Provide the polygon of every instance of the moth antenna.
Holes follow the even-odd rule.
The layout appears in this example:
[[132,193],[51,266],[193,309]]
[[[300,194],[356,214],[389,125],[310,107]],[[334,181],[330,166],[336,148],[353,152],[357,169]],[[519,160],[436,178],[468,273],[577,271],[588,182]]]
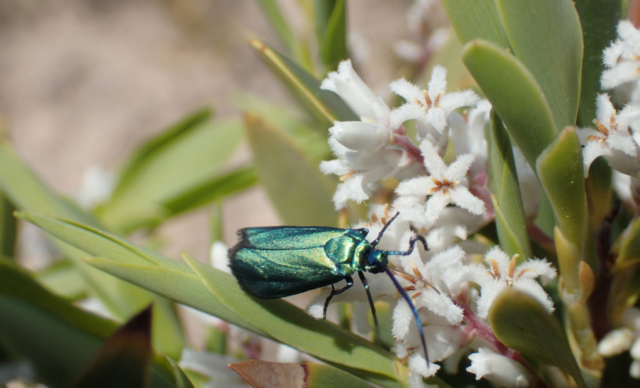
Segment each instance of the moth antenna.
[[411,238],[409,243],[410,247],[407,251],[386,251],[389,255],[406,256],[410,255],[413,251],[416,244],[419,240],[422,243],[425,250],[429,250],[427,244],[427,243],[424,237],[420,235],[416,235]]
[[400,212],[398,212],[385,224],[375,240],[370,244],[374,247],[376,247],[377,246],[386,230],[393,221],[399,216]]
[[385,266],[384,270],[390,278],[401,295],[411,308],[414,316],[421,339],[423,350],[425,355],[425,359],[427,364],[427,369],[429,366],[429,360],[427,350],[426,342],[423,329],[422,322],[419,316],[418,311],[408,295],[404,290],[395,277],[391,271]]

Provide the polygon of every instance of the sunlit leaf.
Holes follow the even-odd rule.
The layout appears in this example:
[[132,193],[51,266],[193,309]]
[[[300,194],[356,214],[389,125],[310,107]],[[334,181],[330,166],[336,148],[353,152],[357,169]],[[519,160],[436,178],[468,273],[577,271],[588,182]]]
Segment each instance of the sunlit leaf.
[[512,288],[506,288],[495,300],[490,311],[488,320],[496,337],[507,346],[519,352],[526,357],[533,359],[541,363],[555,366],[572,376],[579,387],[586,387],[582,377],[580,369],[572,353],[566,336],[559,322],[534,298],[525,293],[517,291]]

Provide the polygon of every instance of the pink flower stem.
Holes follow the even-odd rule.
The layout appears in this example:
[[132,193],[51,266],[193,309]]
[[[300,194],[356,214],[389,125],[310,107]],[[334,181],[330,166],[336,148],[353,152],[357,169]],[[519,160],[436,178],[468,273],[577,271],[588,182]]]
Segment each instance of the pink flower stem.
[[406,132],[403,126],[401,125],[393,131],[395,138],[395,143],[404,148],[412,159],[417,163],[424,164],[424,160],[420,150],[406,135]]

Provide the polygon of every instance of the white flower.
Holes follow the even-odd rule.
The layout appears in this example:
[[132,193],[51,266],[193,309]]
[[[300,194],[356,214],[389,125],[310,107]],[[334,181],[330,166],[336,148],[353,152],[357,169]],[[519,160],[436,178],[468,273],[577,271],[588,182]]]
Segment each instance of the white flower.
[[615,110],[607,94],[599,94],[596,103],[596,114],[597,118],[594,122],[598,130],[588,129],[579,129],[578,134],[583,145],[583,154],[584,176],[588,176],[589,167],[597,157],[604,156],[612,167],[620,172],[636,176],[640,170],[638,143],[638,135],[632,135],[629,127],[635,124],[640,116],[640,105],[628,105],[619,112]]
[[[420,177],[401,182],[395,191],[400,197],[395,205],[402,211],[404,207],[408,213],[414,213],[415,219],[411,219],[420,225],[431,226],[439,217],[441,212],[448,204],[452,203],[476,215],[482,215],[485,211],[484,202],[470,193],[466,186],[465,176],[475,156],[469,154],[458,156],[457,160],[447,167],[430,142],[424,141],[421,146],[426,168],[431,175],[427,177]],[[425,196],[429,196],[422,216],[415,214],[416,206],[421,204],[422,200]]]
[[554,278],[557,274],[555,269],[550,263],[545,260],[535,259],[530,259],[516,266],[518,256],[516,255],[510,259],[498,246],[494,246],[485,256],[485,261],[490,265],[491,269],[484,278],[480,281],[481,289],[481,296],[477,299],[478,315],[482,318],[486,318],[495,299],[505,288],[510,287],[529,294],[536,299],[551,313],[554,309],[553,303],[551,299],[541,286],[535,279],[539,277],[544,284]]
[[379,121],[380,116],[388,116],[389,109],[382,99],[376,95],[362,80],[354,70],[350,60],[345,60],[340,63],[337,72],[330,72],[325,80],[321,83],[321,89],[332,91],[339,95],[348,106],[363,120]]
[[617,29],[619,38],[610,46],[603,51],[603,61],[606,68],[603,72],[601,78],[601,84],[604,89],[612,89],[623,84],[637,80],[640,69],[640,32],[635,28],[631,22],[627,20],[619,21]]
[[476,375],[476,380],[484,378],[501,386],[510,387],[528,387],[532,385],[534,378],[528,370],[521,364],[507,357],[479,348],[478,353],[474,353],[468,356],[472,363],[466,370]]
[[640,203],[640,179],[635,178],[617,171],[613,169],[612,180],[612,185],[615,192],[622,201],[633,209],[636,209]]
[[[440,66],[436,66],[433,70],[431,79],[429,83],[427,91],[422,90],[418,87],[403,79],[398,80],[390,84],[391,90],[405,99],[408,102],[391,113],[391,126],[396,127],[409,120],[415,119],[431,127],[441,134],[445,131],[449,114],[456,109],[465,106],[473,106],[478,102],[479,98],[474,92],[470,90],[445,94],[446,86],[446,69]],[[422,137],[426,136],[426,133],[421,133]]]

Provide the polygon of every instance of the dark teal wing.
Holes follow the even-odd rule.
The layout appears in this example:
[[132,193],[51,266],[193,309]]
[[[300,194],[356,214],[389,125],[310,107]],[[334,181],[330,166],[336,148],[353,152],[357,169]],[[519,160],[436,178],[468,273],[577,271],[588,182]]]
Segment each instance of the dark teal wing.
[[333,238],[344,235],[348,230],[346,229],[323,227],[295,227],[286,226],[282,227],[271,227],[249,228],[242,229],[237,232],[240,239],[239,245],[261,249],[296,249],[320,247]]
[[324,247],[297,249],[277,250],[269,249],[265,250],[254,248],[237,246],[229,252],[231,269],[242,288],[251,294],[260,298],[280,298],[296,294],[332,284],[344,279],[345,275],[341,274],[335,262],[328,258],[324,251]]

